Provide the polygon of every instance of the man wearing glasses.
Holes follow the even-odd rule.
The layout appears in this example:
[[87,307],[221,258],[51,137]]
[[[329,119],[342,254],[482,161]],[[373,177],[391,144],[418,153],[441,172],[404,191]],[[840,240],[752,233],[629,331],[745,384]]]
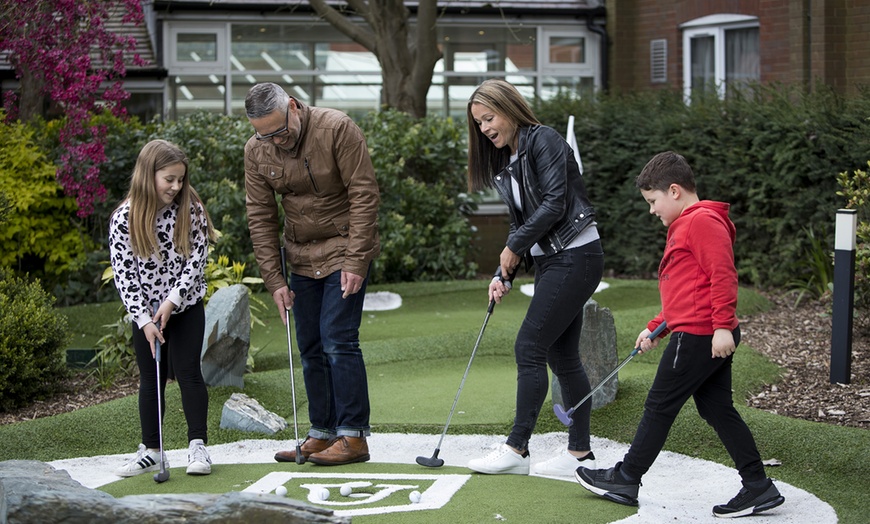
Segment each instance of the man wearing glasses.
[[[370,460],[367,442],[370,411],[366,370],[358,341],[365,290],[371,262],[380,252],[377,220],[380,192],[362,131],[348,116],[337,110],[309,106],[290,96],[275,83],[260,83],[251,88],[245,99],[246,114],[256,133],[245,144],[245,179],[248,222],[255,254],[265,286],[271,293],[283,320],[286,311],[292,309],[308,401],[310,429],[299,450],[306,459],[320,465],[340,465]],[[280,247],[283,243],[290,271],[290,288],[282,274]],[[296,462],[296,450],[278,452],[274,458],[280,462]],[[284,212],[283,233],[279,219],[279,202]]]

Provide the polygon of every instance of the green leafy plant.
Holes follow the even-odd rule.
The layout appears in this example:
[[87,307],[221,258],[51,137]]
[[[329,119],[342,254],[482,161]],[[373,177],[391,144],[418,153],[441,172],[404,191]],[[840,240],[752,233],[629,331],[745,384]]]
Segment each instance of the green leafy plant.
[[[846,199],[846,208],[856,210],[858,217],[855,260],[855,300],[854,305],[856,317],[860,322],[864,329],[870,329],[870,170],[857,169],[852,172],[842,172],[838,174],[837,179],[841,189],[837,194]],[[870,168],[870,160],[866,163]]]
[[44,291],[37,281],[30,281],[15,275],[7,268],[0,267],[0,363],[0,412],[27,405],[54,392],[63,377],[67,376],[65,353],[68,341],[67,319],[53,308],[54,299]]
[[810,245],[804,250],[805,256],[799,263],[805,278],[794,280],[790,283],[790,291],[796,295],[795,305],[799,304],[807,295],[815,299],[820,299],[830,294],[833,290],[833,255],[831,250],[815,232],[814,227],[809,227],[804,229]]

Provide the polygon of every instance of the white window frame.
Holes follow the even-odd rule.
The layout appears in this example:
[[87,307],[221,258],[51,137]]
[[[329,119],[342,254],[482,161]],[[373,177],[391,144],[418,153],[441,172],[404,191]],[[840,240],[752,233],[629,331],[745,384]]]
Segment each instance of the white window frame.
[[725,59],[725,32],[728,30],[760,27],[758,18],[753,16],[730,14],[717,14],[699,18],[680,25],[683,35],[683,87],[686,100],[690,99],[692,90],[691,51],[691,39],[699,37],[712,36],[714,40],[714,79],[717,91],[720,97],[724,97],[726,84]]
[[[213,72],[217,74],[224,74],[229,69],[228,50],[228,25],[224,23],[198,23],[183,22],[181,23],[168,23],[168,30],[166,34],[165,48],[167,52],[167,62],[170,69],[176,73],[184,73],[193,72],[197,73],[208,72]],[[208,34],[215,35],[216,48],[216,61],[202,62],[196,62],[192,60],[177,60],[177,39],[179,34]]]
[[[538,81],[537,92],[541,91],[540,79],[547,75],[554,76],[584,76],[593,78],[595,88],[599,90],[601,81],[600,74],[600,55],[599,50],[600,36],[584,28],[565,26],[551,26],[539,25],[537,52],[538,56]],[[559,37],[584,38],[585,62],[580,64],[551,63],[549,59],[550,41],[551,37]]]

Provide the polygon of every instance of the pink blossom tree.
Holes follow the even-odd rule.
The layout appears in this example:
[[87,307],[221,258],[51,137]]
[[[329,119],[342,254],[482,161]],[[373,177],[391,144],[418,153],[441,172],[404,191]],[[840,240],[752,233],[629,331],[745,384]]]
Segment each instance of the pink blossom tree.
[[100,180],[100,166],[106,159],[105,151],[106,131],[104,126],[91,126],[92,115],[108,110],[120,118],[127,117],[122,102],[129,97],[120,80],[126,75],[126,64],[145,65],[144,61],[135,51],[136,40],[132,37],[118,34],[107,29],[107,21],[112,17],[119,17],[122,24],[138,25],[145,22],[140,0],[5,0],[0,7],[0,54],[6,53],[20,83],[19,95],[10,91],[4,92],[3,103],[8,119],[20,118],[25,123],[43,115],[44,98],[48,98],[63,112],[64,120],[59,136],[62,151],[56,175],[65,193],[76,198],[79,217],[86,217],[92,213],[94,202],[104,200],[106,191]]

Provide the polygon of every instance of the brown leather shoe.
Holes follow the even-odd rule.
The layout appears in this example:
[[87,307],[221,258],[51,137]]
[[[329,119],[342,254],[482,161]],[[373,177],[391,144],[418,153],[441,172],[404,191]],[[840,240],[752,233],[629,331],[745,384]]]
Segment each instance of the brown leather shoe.
[[[311,454],[319,452],[329,448],[333,441],[333,439],[319,439],[308,436],[303,442],[300,447],[300,450],[303,457],[307,459]],[[296,462],[296,450],[278,451],[273,458],[278,462]]]
[[366,439],[346,436],[339,436],[333,442],[331,446],[324,450],[310,455],[307,460],[315,464],[328,466],[331,465],[341,465],[368,461],[370,457]]

